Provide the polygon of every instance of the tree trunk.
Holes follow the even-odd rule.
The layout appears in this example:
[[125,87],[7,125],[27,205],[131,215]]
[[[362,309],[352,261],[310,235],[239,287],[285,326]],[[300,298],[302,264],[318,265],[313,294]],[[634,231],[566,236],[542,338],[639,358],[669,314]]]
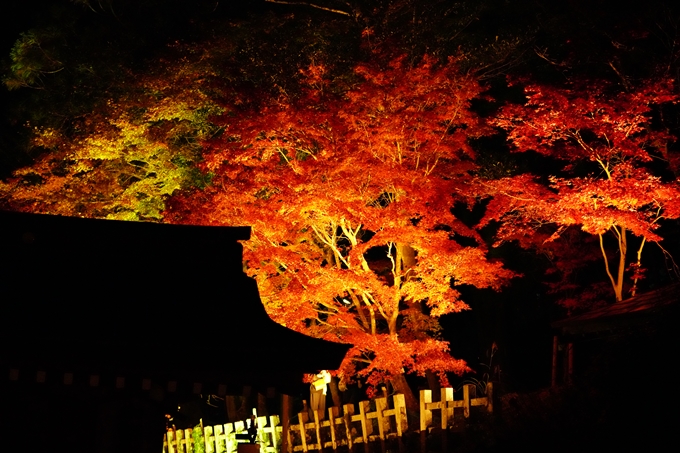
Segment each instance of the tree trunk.
[[417,430],[419,426],[419,403],[407,381],[404,374],[399,374],[392,377],[390,381],[395,392],[396,393],[400,393],[404,395],[409,427]]
[[[393,258],[393,269],[394,287],[400,290],[403,283],[413,277],[408,269],[415,264],[415,250],[407,244],[398,243],[394,243],[395,255]],[[400,291],[396,291],[390,316],[387,318],[389,333],[395,335],[398,333],[398,327],[399,307],[402,297]]]
[[331,380],[329,384],[330,389],[333,402],[334,407],[342,407],[342,399],[339,392],[338,385],[338,381],[337,377],[331,377]]
[[270,415],[268,413],[266,401],[266,396],[263,394],[258,392],[257,395],[257,416],[266,416]]
[[435,395],[439,395],[441,389],[440,382],[438,377],[434,372],[430,370],[426,370],[426,376],[429,388],[433,393]]
[[609,261],[604,246],[603,234],[599,234],[600,246],[604,261],[606,271],[612,285],[617,303],[623,300],[623,281],[625,266],[625,262],[627,247],[626,229],[624,227],[619,230],[616,226],[612,227],[612,232],[616,235],[618,243],[619,260],[615,279],[611,271]]
[[[290,421],[291,415],[291,397],[286,394],[282,394],[281,407],[281,421],[283,430],[282,431],[283,435],[281,437],[282,442],[281,447],[281,452],[288,453],[289,449],[287,432],[289,432]],[[289,448],[292,450],[292,447]]]
[[646,238],[643,236],[640,247],[638,248],[637,255],[637,259],[635,276],[633,282],[633,286],[631,290],[631,297],[635,297],[637,290],[637,286],[639,278],[640,273],[642,268],[641,265],[641,257],[642,251],[646,242]]
[[[415,251],[413,248],[406,244],[397,243],[398,252],[401,262],[399,266],[402,272],[406,271],[410,268],[416,264]],[[404,281],[408,281],[409,278],[411,278],[410,272],[404,273]]]
[[225,403],[227,415],[227,422],[232,423],[238,421],[237,406],[236,401],[236,397],[232,395],[225,395]]

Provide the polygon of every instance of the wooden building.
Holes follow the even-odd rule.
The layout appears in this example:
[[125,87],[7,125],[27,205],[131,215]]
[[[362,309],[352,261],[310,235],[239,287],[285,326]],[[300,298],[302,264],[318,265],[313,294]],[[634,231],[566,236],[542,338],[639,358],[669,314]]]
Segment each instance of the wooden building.
[[302,374],[337,368],[350,346],[311,338],[288,329],[272,321],[263,308],[255,281],[243,273],[241,241],[250,239],[250,227],[207,227],[86,219],[18,213],[0,212],[0,391],[1,425],[7,435],[4,449],[109,452],[159,451],[165,422],[163,416],[178,395],[199,393],[238,394],[243,386],[264,389],[275,386],[281,392],[294,394],[302,389]]

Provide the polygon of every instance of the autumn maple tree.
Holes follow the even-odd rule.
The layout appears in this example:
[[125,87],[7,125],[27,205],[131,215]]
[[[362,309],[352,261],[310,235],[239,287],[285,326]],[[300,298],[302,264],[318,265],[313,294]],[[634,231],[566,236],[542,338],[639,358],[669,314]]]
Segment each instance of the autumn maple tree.
[[[677,102],[670,79],[647,84],[629,92],[621,92],[606,84],[591,83],[586,86],[558,88],[552,86],[526,85],[527,104],[506,106],[495,119],[494,124],[506,130],[515,152],[534,151],[559,164],[559,169],[552,176],[528,173],[484,182],[482,186],[492,198],[481,226],[493,220],[501,222],[497,237],[499,241],[516,240],[524,246],[542,249],[565,262],[564,272],[575,263],[574,257],[560,248],[569,247],[569,242],[560,243],[560,239],[575,238],[569,229],[577,228],[597,239],[591,246],[597,247],[616,301],[620,301],[628,294],[634,295],[638,281],[644,274],[642,251],[647,242],[660,243],[661,238],[655,231],[664,219],[677,219],[680,215],[680,186],[674,178],[659,172],[657,162],[667,162],[666,146],[675,139],[652,121],[652,114],[660,105]],[[571,309],[579,305],[579,298],[570,298],[563,303]],[[588,256],[590,252],[571,250],[577,254]],[[581,302],[587,297],[588,291],[582,291]]]
[[[108,59],[98,57],[95,65],[85,64],[97,48],[81,38],[79,52],[63,44],[70,35],[26,33],[17,41],[5,85],[32,93],[33,102],[24,109],[33,161],[0,182],[0,204],[7,209],[78,216],[211,225],[251,225],[253,238],[245,244],[245,270],[256,279],[268,313],[279,323],[310,335],[355,345],[337,374],[344,380],[363,380],[372,389],[386,380],[416,404],[403,375],[463,373],[468,365],[449,354],[449,344],[441,338],[440,316],[468,309],[455,285],[499,289],[515,275],[491,258],[478,229],[498,221],[498,241],[518,240],[521,245],[550,254],[565,278],[583,267],[584,259],[602,259],[617,301],[643,274],[642,250],[647,242],[661,242],[656,228],[664,219],[680,217],[677,182],[656,170],[672,138],[650,118],[660,105],[676,102],[667,80],[620,92],[611,86],[590,82],[565,88],[527,83],[525,105],[508,105],[492,118],[480,118],[471,104],[489,96],[477,79],[494,77],[524,61],[527,43],[534,43],[528,25],[479,37],[470,25],[495,10],[493,2],[452,7],[442,0],[422,9],[417,2],[405,0],[366,7],[358,2],[344,14],[329,12],[335,20],[296,20],[294,14],[261,16],[249,23],[217,23],[196,42],[177,41],[148,59],[107,73]],[[535,152],[559,167],[550,178],[544,171],[514,175],[488,167],[473,140],[494,133],[494,126],[506,131],[514,152]],[[480,225],[466,225],[451,212],[455,203],[473,204],[490,199]],[[552,68],[569,66],[537,47],[536,56]],[[576,287],[583,295],[564,304],[576,307],[589,292]],[[396,38],[397,24],[408,32],[403,42]],[[75,92],[92,103],[76,101]],[[437,57],[422,55],[428,47]]]
[[[443,65],[427,57],[414,68],[398,57],[384,66],[360,65],[355,70],[357,79],[353,87],[340,95],[331,94],[325,66],[312,64],[299,72],[308,87],[298,99],[272,99],[252,110],[224,105],[225,113],[218,122],[226,129],[219,139],[207,141],[202,167],[214,175],[210,188],[174,195],[166,221],[219,225],[247,224],[253,227],[253,237],[246,245],[246,271],[256,278],[268,313],[279,323],[314,336],[354,344],[338,374],[345,379],[364,378],[371,387],[386,380],[415,403],[403,373],[435,372],[445,381],[447,372],[463,373],[468,366],[448,354],[448,343],[438,338],[440,316],[468,308],[451,283],[498,288],[513,275],[499,263],[487,260],[482,239],[450,213],[454,197],[467,184],[474,154],[468,143],[469,137],[485,133],[485,127],[469,108],[469,103],[481,90],[474,80],[456,71],[455,60]],[[456,235],[476,239],[477,247],[459,245]]]
[[[266,309],[275,321],[306,334],[355,345],[337,374],[346,381],[361,379],[372,389],[380,382],[391,381],[395,389],[408,395],[411,408],[416,404],[403,374],[432,372],[446,382],[446,374],[468,371],[465,363],[448,355],[449,344],[441,339],[438,317],[468,308],[453,285],[461,284],[498,289],[514,275],[495,261],[486,260],[485,241],[451,214],[451,206],[469,184],[476,154],[468,141],[490,131],[470,108],[470,102],[483,91],[474,78],[459,72],[456,59],[442,62],[428,56],[416,64],[402,57],[374,54],[370,64],[356,64],[348,70],[316,48],[288,79],[271,78],[259,62],[254,68],[239,65],[238,47],[226,40],[219,46],[177,46],[179,56],[158,63],[143,75],[129,73],[129,87],[102,108],[78,119],[75,133],[44,126],[33,126],[33,144],[46,151],[32,165],[18,170],[1,185],[5,206],[19,210],[94,217],[217,225],[251,225],[253,236],[245,245],[246,271],[257,280]],[[252,81],[276,80],[270,87]]]

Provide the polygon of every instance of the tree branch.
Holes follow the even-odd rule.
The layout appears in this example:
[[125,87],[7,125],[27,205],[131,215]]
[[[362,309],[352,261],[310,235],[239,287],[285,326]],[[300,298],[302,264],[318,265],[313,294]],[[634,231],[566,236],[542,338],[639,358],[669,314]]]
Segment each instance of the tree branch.
[[353,16],[349,13],[344,11],[318,5],[312,3],[296,1],[274,0],[265,0],[265,2],[271,3],[291,5],[300,5],[307,6],[318,9],[338,14],[345,15],[350,17]]
[[608,260],[604,246],[603,241],[603,236],[600,232],[600,234],[598,234],[600,243],[600,247],[602,252],[605,264],[605,269],[614,289],[616,289],[616,283],[613,276],[610,271]]

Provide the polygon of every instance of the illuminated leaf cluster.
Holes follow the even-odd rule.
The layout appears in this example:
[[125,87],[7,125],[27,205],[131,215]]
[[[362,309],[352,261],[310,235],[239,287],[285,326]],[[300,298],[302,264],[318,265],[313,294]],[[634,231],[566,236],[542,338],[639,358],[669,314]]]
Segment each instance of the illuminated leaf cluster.
[[[196,164],[201,158],[201,142],[219,131],[210,121],[211,115],[219,114],[222,110],[195,86],[192,87],[187,74],[177,73],[172,76],[168,73],[140,78],[138,87],[123,98],[109,101],[106,107],[87,116],[79,125],[79,131],[70,137],[53,128],[34,127],[33,146],[49,150],[34,165],[16,171],[14,177],[0,184],[11,208],[35,212],[131,220],[160,220],[165,206],[165,199],[177,190],[194,186],[203,187],[209,182],[211,176],[198,170]],[[38,180],[31,175],[41,175]]]
[[[550,243],[559,239],[569,227],[576,226],[586,233],[599,237],[606,268],[618,301],[623,297],[624,270],[627,266],[627,232],[638,238],[636,245],[640,252],[646,241],[659,242],[662,238],[656,233],[660,220],[680,218],[680,185],[674,180],[664,180],[653,172],[650,163],[655,159],[663,158],[666,144],[674,138],[653,126],[651,116],[654,106],[677,102],[670,81],[665,80],[642,87],[634,92],[618,93],[606,85],[591,84],[586,88],[562,89],[546,86],[527,86],[527,104],[506,107],[494,122],[508,132],[508,138],[518,152],[534,151],[562,164],[562,172],[544,181],[531,174],[527,174],[485,182],[481,190],[492,196],[482,227],[493,220],[502,222],[498,235],[499,241],[516,240],[526,247],[550,247]],[[605,250],[604,233],[612,233],[616,244],[617,259]],[[641,277],[639,273],[632,279],[636,282]],[[608,262],[618,259],[618,264]]]
[[[309,81],[307,96],[290,102],[280,97],[254,110],[235,110],[215,121],[226,130],[218,139],[209,141],[202,168],[215,174],[211,188],[173,197],[168,219],[175,222],[227,225],[247,224],[253,227],[253,238],[245,244],[248,273],[256,278],[269,314],[279,323],[311,335],[355,345],[339,373],[347,380],[362,376],[372,385],[404,371],[422,374],[428,369],[441,373],[466,371],[466,365],[448,355],[448,343],[437,339],[438,317],[468,308],[451,282],[497,289],[514,274],[486,259],[482,239],[450,213],[453,198],[466,184],[474,155],[467,138],[487,132],[484,126],[469,108],[470,100],[482,91],[474,80],[457,72],[454,60],[442,65],[427,57],[418,66],[411,67],[401,58],[382,66],[364,65],[355,68],[359,83],[339,98],[324,94],[324,69],[316,67],[302,71]],[[463,247],[452,239],[457,235],[475,238],[479,247]]]

